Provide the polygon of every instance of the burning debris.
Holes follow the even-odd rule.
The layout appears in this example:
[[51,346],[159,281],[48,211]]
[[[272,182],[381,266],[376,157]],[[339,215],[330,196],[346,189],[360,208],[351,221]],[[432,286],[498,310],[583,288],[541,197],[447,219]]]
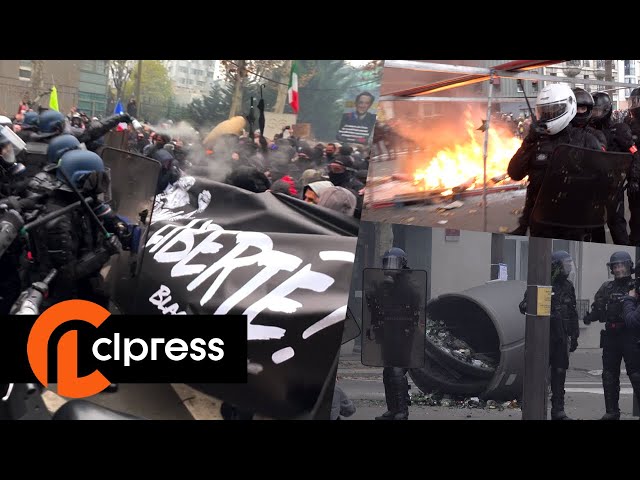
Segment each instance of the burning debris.
[[[471,111],[465,111],[466,120],[466,131],[468,138],[465,143],[458,144],[440,149],[429,161],[426,167],[417,169],[414,174],[414,184],[428,191],[439,189],[452,190],[455,194],[465,190],[483,187],[484,169],[483,147],[484,133],[476,132],[471,117]],[[521,145],[522,141],[510,132],[500,127],[494,127],[489,130],[489,139],[487,153],[487,163],[486,167],[488,183],[496,185],[511,181],[506,174],[508,164],[510,160]]]
[[476,352],[465,342],[455,337],[447,328],[444,322],[427,318],[426,329],[427,340],[433,345],[437,346],[440,350],[460,361],[475,367],[487,370],[495,370],[497,363],[495,359],[485,354]]
[[[428,205],[453,202],[469,196],[481,195],[484,191],[484,133],[476,131],[470,110],[466,110],[465,117],[466,140],[461,143],[444,146],[435,151],[434,144],[442,143],[441,138],[452,138],[450,129],[444,134],[435,128],[426,133],[434,141],[429,144],[428,139],[424,141],[425,147],[422,151],[427,158],[419,161],[420,166],[411,173],[396,173],[392,175],[370,178],[367,185],[365,202],[374,207],[383,207],[418,204]],[[501,126],[492,125],[489,131],[489,139],[487,153],[487,193],[494,193],[525,188],[528,178],[518,181],[512,180],[506,172],[510,160],[523,142],[510,131]]]

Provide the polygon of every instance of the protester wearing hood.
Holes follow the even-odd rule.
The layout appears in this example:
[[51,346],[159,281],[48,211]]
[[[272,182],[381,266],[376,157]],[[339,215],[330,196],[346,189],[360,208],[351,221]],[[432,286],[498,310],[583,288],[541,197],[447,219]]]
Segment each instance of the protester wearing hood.
[[303,192],[303,197],[304,201],[308,203],[317,204],[323,191],[334,186],[330,181],[316,181],[304,187]]
[[327,188],[321,192],[318,200],[317,205],[339,212],[349,217],[353,217],[357,206],[357,199],[350,191],[342,187],[333,186]]
[[364,188],[364,184],[357,179],[354,175],[353,160],[348,156],[338,156],[328,165],[329,171],[329,180],[336,186],[340,186],[352,191],[357,196],[362,188]]
[[271,183],[265,174],[253,166],[240,166],[231,172],[226,178],[225,183],[249,191],[256,193],[261,193],[271,189]]

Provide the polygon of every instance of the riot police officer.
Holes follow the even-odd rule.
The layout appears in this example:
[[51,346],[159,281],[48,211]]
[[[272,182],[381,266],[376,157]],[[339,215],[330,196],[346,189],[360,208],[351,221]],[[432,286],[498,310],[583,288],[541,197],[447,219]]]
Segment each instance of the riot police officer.
[[71,150],[63,154],[58,163],[55,177],[46,185],[48,189],[44,213],[52,213],[80,200],[73,187],[85,198],[91,198],[95,216],[83,208],[77,208],[50,221],[42,228],[36,230],[30,239],[30,245],[35,260],[29,273],[31,282],[42,280],[52,268],[58,269],[58,274],[43,308],[71,298],[85,299],[109,308],[109,298],[100,271],[112,255],[119,253],[128,235],[108,205],[99,201],[99,195],[108,188],[108,179],[101,158],[93,152],[82,150]]
[[[620,388],[620,375],[621,363],[623,359],[636,396],[640,391],[640,355],[635,337],[632,330],[626,328],[624,315],[625,299],[634,287],[632,279],[633,267],[633,262],[629,253],[621,251],[612,254],[607,265],[614,279],[603,283],[595,296],[591,311],[584,319],[585,325],[597,321],[605,323],[605,328],[601,332],[602,361],[603,365],[602,378],[606,413],[601,420],[619,420],[620,416],[619,402]],[[631,297],[632,303],[636,301]]]
[[[402,249],[393,247],[385,253],[382,260],[382,266],[386,276],[384,284],[379,286],[367,299],[368,303],[375,302],[379,305],[384,305],[386,299],[393,300],[393,304],[405,304],[409,306],[416,301],[412,297],[410,287],[401,279],[404,277],[393,277],[393,271],[408,270],[406,253]],[[409,413],[408,408],[410,403],[409,386],[406,376],[408,369],[402,366],[385,366],[383,370],[383,379],[387,411],[380,416],[376,417],[376,420],[407,420]],[[392,328],[388,328],[383,332],[382,345],[382,352],[385,365],[406,365],[402,357],[408,354],[406,345],[400,345],[404,342],[397,342]],[[377,315],[389,316],[390,312],[385,312],[383,308]],[[379,324],[381,319],[375,319]]]
[[[571,123],[577,113],[577,103],[575,94],[568,86],[560,84],[551,84],[542,89],[538,95],[536,106],[537,124],[530,129],[521,146],[509,162],[507,174],[514,180],[521,180],[528,176],[530,181],[527,187],[525,205],[519,221],[519,227],[511,233],[517,235],[525,235],[530,227],[530,219],[538,193],[541,188],[548,162],[553,152],[558,145],[565,144],[598,150],[602,150],[602,146],[595,136],[582,128],[574,127]],[[547,236],[538,234],[532,231],[530,235]]]
[[[557,251],[552,254],[551,276],[552,290],[550,324],[550,336],[549,355],[551,396],[551,420],[571,420],[564,411],[565,397],[564,387],[566,379],[566,372],[569,366],[569,353],[574,351],[578,348],[579,324],[576,303],[575,289],[569,278],[573,268],[573,262],[569,253],[565,251]],[[527,304],[527,296],[525,291],[525,296],[519,307],[522,314],[526,314]]]
[[630,245],[640,246],[640,152],[637,151],[640,149],[640,87],[633,89],[628,100],[629,110],[629,116],[625,119],[625,123],[619,125],[629,125],[631,136],[620,127],[620,140],[625,151],[630,151],[634,157],[627,187],[627,195],[629,202],[630,217],[629,221],[630,235]]
[[[633,144],[630,127],[623,123],[614,124],[612,120],[612,100],[607,92],[594,92],[593,96],[594,106],[591,114],[590,124],[605,144],[607,151],[616,152],[628,152]],[[621,190],[615,199],[607,205],[607,222],[613,242],[619,245],[629,245],[629,235],[627,229],[627,222],[624,215],[624,190]],[[631,169],[628,190],[631,196],[638,183],[638,161],[634,159]],[[604,231],[599,238],[593,240],[605,243]]]

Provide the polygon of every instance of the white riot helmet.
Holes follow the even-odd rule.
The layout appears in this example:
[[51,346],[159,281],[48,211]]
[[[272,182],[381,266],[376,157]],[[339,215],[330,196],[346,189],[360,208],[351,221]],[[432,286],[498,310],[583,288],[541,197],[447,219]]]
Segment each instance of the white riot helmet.
[[547,86],[541,90],[537,97],[536,108],[536,114],[539,128],[545,133],[549,135],[554,135],[558,133],[568,126],[572,119],[576,116],[577,110],[577,104],[575,94],[569,86],[560,84],[553,84]]
[[0,116],[0,128],[4,126],[11,128],[13,122],[8,117],[1,115]]

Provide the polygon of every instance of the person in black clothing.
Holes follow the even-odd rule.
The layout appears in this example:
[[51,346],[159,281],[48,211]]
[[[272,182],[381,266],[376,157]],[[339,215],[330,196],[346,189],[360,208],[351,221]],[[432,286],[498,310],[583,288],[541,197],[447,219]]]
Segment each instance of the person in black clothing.
[[[387,251],[382,258],[382,266],[389,281],[376,286],[374,291],[366,292],[365,299],[367,307],[371,312],[372,325],[381,325],[381,329],[376,340],[382,343],[382,354],[385,366],[383,370],[383,379],[387,411],[374,419],[379,420],[408,420],[410,400],[408,381],[406,375],[408,371],[406,354],[410,353],[406,350],[406,322],[400,325],[393,325],[402,320],[411,319],[415,313],[416,305],[419,301],[410,287],[405,277],[392,275],[394,271],[408,270],[407,256],[403,249],[395,247]],[[366,334],[371,336],[371,331]]]
[[605,323],[605,329],[601,331],[602,362],[603,362],[602,378],[606,413],[601,420],[619,420],[620,416],[619,402],[620,388],[620,373],[621,363],[624,358],[626,369],[636,396],[640,393],[640,350],[637,345],[639,328],[637,329],[634,321],[637,317],[637,301],[636,294],[632,279],[633,262],[628,252],[613,252],[607,265],[614,278],[613,280],[604,282],[596,294],[590,313],[585,316],[584,321],[587,325],[596,321]]
[[131,98],[126,107],[126,110],[128,114],[132,117],[137,117],[137,103],[135,99]]
[[363,194],[360,193],[364,188],[364,184],[355,177],[355,171],[352,158],[348,156],[336,156],[328,166],[329,172],[329,180],[336,186],[342,187],[352,192],[356,197],[357,203],[354,218],[360,218],[363,204]]
[[[565,251],[557,251],[552,254],[552,275],[551,279],[552,287],[550,327],[549,361],[550,369],[550,382],[552,395],[551,402],[551,420],[571,420],[564,411],[565,395],[564,387],[566,379],[566,372],[569,366],[569,353],[574,351],[578,348],[579,324],[574,286],[568,279],[573,267],[572,257]],[[526,314],[527,305],[527,292],[519,306],[521,314]]]
[[[607,151],[616,152],[628,152],[633,143],[630,127],[623,123],[614,124],[612,117],[612,104],[610,96],[605,92],[594,92],[593,97],[594,103],[590,123],[601,142],[605,144]],[[621,190],[615,199],[607,205],[607,222],[613,242],[620,245],[628,245],[630,241],[627,229],[627,222],[624,215],[625,211],[624,200],[624,190]],[[638,158],[633,158],[628,190],[632,192],[627,194],[633,197],[633,192],[638,184]],[[604,228],[594,237],[594,241],[605,243]],[[634,226],[636,220],[634,215]]]
[[[546,87],[538,94],[536,108],[538,120],[537,128],[531,128],[522,145],[510,160],[507,171],[508,175],[514,180],[521,180],[528,176],[529,180],[523,212],[519,220],[519,227],[511,233],[517,235],[525,235],[531,227],[530,220],[538,193],[541,187],[549,160],[553,152],[558,145],[565,144],[602,151],[603,147],[594,135],[581,128],[570,125],[577,112],[577,107],[575,94],[567,85],[553,84]],[[567,236],[581,237],[581,232],[570,232],[556,228],[552,229],[534,226],[529,235],[544,237],[572,239]]]
[[[640,154],[637,149],[640,149],[640,88],[635,88],[628,99],[629,109],[629,114],[623,123],[615,126],[621,131],[616,137],[620,136],[621,147],[627,151],[631,152],[634,158],[632,163],[631,170],[627,187],[627,195],[629,202],[630,217],[629,221],[630,233],[630,244],[636,246],[640,246]],[[628,132],[622,128],[622,124],[630,127],[631,138],[628,137]]]

